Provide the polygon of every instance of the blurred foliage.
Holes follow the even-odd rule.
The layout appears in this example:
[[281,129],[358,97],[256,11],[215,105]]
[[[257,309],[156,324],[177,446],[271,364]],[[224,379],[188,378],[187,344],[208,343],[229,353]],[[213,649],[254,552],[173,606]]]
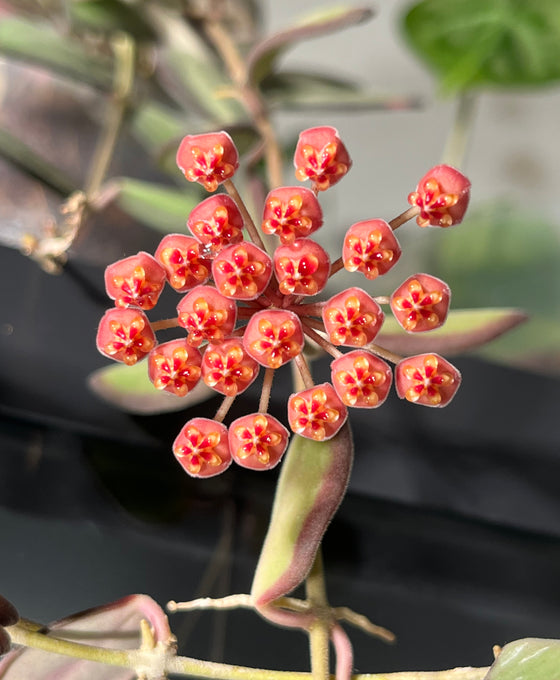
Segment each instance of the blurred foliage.
[[542,85],[560,80],[560,5],[557,0],[540,0],[536,2],[521,0],[424,0],[410,9],[404,20],[405,36],[417,55],[435,71],[443,91],[450,93],[478,87]]

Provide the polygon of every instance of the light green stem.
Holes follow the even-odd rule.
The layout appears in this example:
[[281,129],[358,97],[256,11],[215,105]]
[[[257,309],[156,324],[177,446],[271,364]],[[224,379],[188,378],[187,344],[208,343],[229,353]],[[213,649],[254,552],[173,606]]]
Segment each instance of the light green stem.
[[442,162],[460,169],[464,162],[467,147],[473,125],[477,98],[475,94],[469,90],[460,94],[457,101],[457,106],[453,124],[447,138],[442,157]]
[[329,645],[331,620],[330,609],[327,598],[321,550],[319,548],[312,567],[306,581],[306,590],[307,600],[312,610],[318,614],[309,631],[310,655],[313,680],[329,680]]
[[[22,624],[17,624],[6,629],[11,638],[12,643],[66,656],[140,671],[148,669],[155,675],[156,672],[216,680],[312,680],[311,674],[302,672],[278,671],[245,667],[204,661],[187,657],[174,656],[173,649],[160,644],[150,650],[120,650],[103,648],[60,639],[40,632],[33,627]],[[426,672],[404,672],[377,674],[359,674],[353,676],[353,680],[483,680],[489,669],[485,668],[458,668],[444,671]],[[320,587],[320,583],[313,581],[312,590]]]

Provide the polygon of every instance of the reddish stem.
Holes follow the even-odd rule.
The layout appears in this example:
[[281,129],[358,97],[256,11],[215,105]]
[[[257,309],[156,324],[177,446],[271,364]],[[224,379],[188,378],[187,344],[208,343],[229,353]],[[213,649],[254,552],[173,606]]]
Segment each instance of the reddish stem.
[[420,213],[420,208],[417,206],[412,206],[399,215],[389,222],[389,226],[391,227],[393,231],[395,230],[403,224],[416,216]]
[[302,353],[299,353],[293,360],[299,372],[303,382],[305,386],[305,388],[309,389],[314,387],[314,382],[308,365],[306,360]]
[[213,419],[218,423],[222,423],[233,403],[235,399],[235,396],[226,396],[223,400]]
[[242,215],[244,221],[244,225],[253,243],[266,252],[266,247],[254,223],[254,222],[232,180],[230,179],[226,179],[223,184],[227,192],[236,203]]
[[179,321],[177,316],[173,318],[160,320],[154,322],[150,322],[151,327],[154,332],[156,331],[163,330],[171,328],[179,327]]
[[302,323],[304,334],[312,340],[328,353],[336,359],[344,355],[343,353],[337,349],[334,345],[320,335],[314,330],[310,326],[307,319],[303,319]]
[[344,268],[344,264],[342,256],[337,259],[331,265],[329,276],[329,278],[339,271]]
[[265,369],[261,394],[258,411],[265,414],[268,412],[268,407],[271,393],[271,389],[275,373],[275,369],[269,367]]

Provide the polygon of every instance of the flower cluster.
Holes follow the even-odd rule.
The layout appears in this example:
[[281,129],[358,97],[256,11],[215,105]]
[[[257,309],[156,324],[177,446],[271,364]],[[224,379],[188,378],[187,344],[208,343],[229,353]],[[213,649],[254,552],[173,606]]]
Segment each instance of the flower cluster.
[[[350,155],[333,127],[318,127],[301,132],[294,158],[297,180],[311,180],[311,188],[288,186],[273,189],[266,198],[259,229],[254,223],[231,180],[238,167],[238,154],[232,139],[224,132],[184,137],[176,161],[188,181],[201,183],[211,193],[221,184],[228,192],[215,194],[200,203],[189,215],[187,225],[192,235],[171,234],[164,237],[153,256],[143,252],[108,266],[105,277],[107,293],[115,302],[115,307],[106,312],[99,325],[97,344],[102,354],[131,366],[147,356],[148,374],[155,387],[183,397],[201,381],[225,397],[215,417],[189,419],[174,442],[174,454],[189,475],[206,478],[223,472],[233,461],[255,470],[269,469],[279,462],[290,438],[288,429],[266,411],[276,368],[294,361],[306,388],[290,396],[288,403],[288,421],[292,432],[319,442],[335,436],[347,419],[348,408],[375,408],[384,402],[393,380],[393,371],[385,359],[393,359],[397,395],[414,403],[442,407],[452,399],[460,383],[459,371],[436,353],[400,358],[373,344],[385,318],[381,305],[388,305],[400,325],[409,333],[427,332],[445,323],[451,292],[444,282],[423,272],[407,278],[390,297],[377,298],[355,286],[322,301],[311,299],[324,289],[330,277],[342,269],[361,273],[369,282],[390,270],[399,260],[402,251],[393,231],[414,217],[419,225],[446,227],[460,222],[468,204],[470,183],[458,170],[441,164],[428,172],[408,198],[411,207],[390,222],[375,218],[354,223],[345,234],[341,257],[332,264],[326,251],[310,237],[324,222],[318,194],[341,180],[351,167]],[[166,283],[181,294],[176,319],[165,323],[185,329],[180,339],[158,344],[154,333],[162,324],[150,323],[146,313],[155,306]],[[232,401],[255,381],[260,371],[264,373],[259,411],[237,419],[227,427],[223,423]],[[317,344],[333,357],[330,383],[314,384],[304,353],[307,340]],[[279,241],[272,253],[268,251],[261,237]]]

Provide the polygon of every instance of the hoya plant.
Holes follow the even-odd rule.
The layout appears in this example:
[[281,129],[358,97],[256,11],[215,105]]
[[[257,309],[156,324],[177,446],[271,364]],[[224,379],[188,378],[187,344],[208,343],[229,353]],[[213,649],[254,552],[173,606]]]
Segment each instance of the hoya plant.
[[[297,90],[325,93],[354,107],[373,103],[363,92],[325,78],[285,76],[277,67],[278,56],[294,42],[364,21],[372,12],[365,8],[336,10],[241,49],[225,4],[107,2],[70,2],[72,27],[96,24],[100,32],[125,29],[82,62],[74,42],[69,61],[51,41],[52,52],[13,41],[12,49],[66,68],[113,90],[112,108],[82,191],[70,191],[51,236],[26,239],[27,252],[49,271],[61,270],[82,226],[117,200],[127,213],[145,213],[163,235],[150,251],[133,249],[105,264],[104,281],[108,309],[99,321],[95,342],[102,355],[114,363],[91,378],[97,392],[124,402],[149,381],[151,412],[184,409],[185,418],[168,455],[176,459],[176,474],[193,476],[199,485],[237,465],[265,475],[274,467],[279,470],[272,512],[249,592],[191,600],[188,590],[166,606],[169,613],[206,608],[249,608],[271,624],[299,629],[309,637],[310,673],[242,667],[182,656],[163,607],[145,594],[135,594],[45,626],[20,616],[14,605],[0,596],[0,678],[100,678],[124,680],[175,677],[294,680],[330,678],[332,645],[336,679],[347,680],[355,674],[353,646],[342,622],[390,642],[395,634],[347,607],[332,607],[328,600],[321,547],[328,526],[344,498],[353,466],[352,411],[382,408],[392,390],[413,409],[445,408],[459,391],[463,377],[447,355],[480,346],[524,321],[524,313],[510,309],[450,310],[453,284],[424,271],[408,271],[396,288],[383,283],[403,255],[400,234],[406,229],[459,230],[469,206],[471,183],[461,169],[445,163],[426,168],[389,217],[371,211],[345,227],[333,256],[316,239],[331,226],[325,192],[342,192],[353,170],[352,150],[333,125],[323,124],[304,129],[291,150],[275,128],[271,102],[275,95],[298,97]],[[555,677],[560,664],[560,642],[527,638],[497,649],[493,666],[353,677],[404,680],[538,680]],[[146,146],[158,135],[161,167],[179,183],[177,190],[106,179],[110,158],[128,114]],[[147,109],[133,94],[135,51],[146,43],[157,43],[166,75],[147,84]],[[186,84],[169,90],[169,81],[184,76],[209,115],[195,118],[177,115]],[[185,23],[201,32],[214,57],[201,65],[184,53]],[[269,413],[274,384],[290,376],[293,386],[282,417]],[[244,392],[260,381],[259,406],[232,418],[232,406],[244,405]],[[22,162],[66,190],[68,185],[29,153]],[[217,409],[193,418],[187,408],[217,394],[223,397]],[[316,357],[329,357],[331,379],[315,378]],[[176,297],[175,313],[161,317],[160,301],[170,293]],[[255,12],[251,2],[234,3],[242,18]],[[107,78],[107,45],[115,58],[114,79]],[[24,3],[30,13],[46,11],[42,3]],[[176,98],[174,110],[161,104],[172,91]],[[305,586],[305,598],[292,596],[297,587]]]

